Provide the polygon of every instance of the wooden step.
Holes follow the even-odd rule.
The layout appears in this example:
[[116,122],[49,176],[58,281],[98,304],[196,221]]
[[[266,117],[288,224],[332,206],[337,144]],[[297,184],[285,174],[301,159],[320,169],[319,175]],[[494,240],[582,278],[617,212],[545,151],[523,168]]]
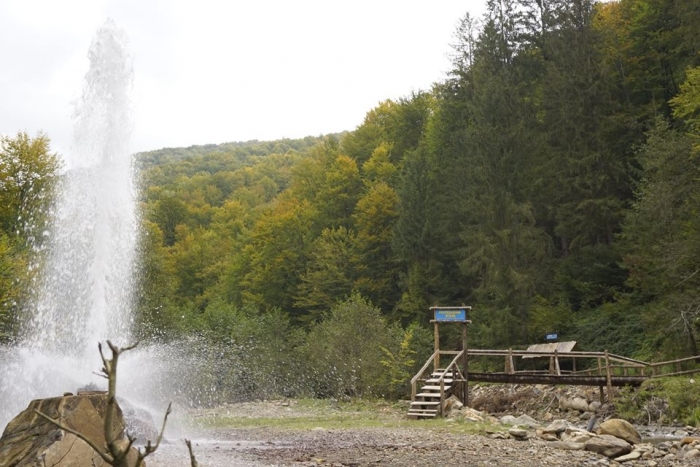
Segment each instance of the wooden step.
[[[426,383],[438,383],[439,385],[440,380],[439,378],[431,378],[426,381]],[[443,380],[445,384],[451,384],[453,381],[453,379],[449,378],[444,378]]]
[[440,401],[412,401],[411,404],[411,408],[413,408],[416,406],[436,406],[440,405]]
[[438,392],[424,392],[416,394],[416,397],[421,397],[436,398],[440,398],[440,393]]
[[[422,391],[440,391],[440,386],[438,385],[426,385],[421,388]],[[451,386],[447,385],[444,386],[444,391],[447,392],[451,389]]]
[[438,413],[438,409],[427,409],[411,408],[408,412],[408,414],[432,414],[434,415]]
[[434,418],[438,415],[436,410],[434,411],[409,411],[407,415],[409,416],[407,417],[424,418]]

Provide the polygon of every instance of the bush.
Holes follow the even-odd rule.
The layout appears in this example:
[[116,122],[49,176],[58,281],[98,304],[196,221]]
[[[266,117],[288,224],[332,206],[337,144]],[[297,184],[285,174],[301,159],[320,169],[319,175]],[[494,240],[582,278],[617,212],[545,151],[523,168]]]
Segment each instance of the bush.
[[239,307],[217,300],[210,304],[192,325],[191,331],[198,336],[193,342],[193,352],[203,357],[204,364],[199,366],[199,380],[202,386],[211,388],[213,403],[295,396],[308,392],[304,386],[298,349],[303,344],[304,332],[292,326],[287,315],[277,308],[261,311],[255,307]]
[[399,327],[388,324],[378,308],[373,305],[359,294],[354,293],[350,298],[332,308],[322,321],[314,326],[310,331],[302,351],[308,370],[307,376],[316,396],[323,397],[348,397],[381,396],[391,394],[395,386],[391,376],[380,362],[386,359],[387,353],[400,356],[403,332]]
[[687,425],[700,426],[700,392],[698,388],[698,382],[691,378],[683,377],[672,377],[646,380],[639,389],[624,389],[616,403],[616,409],[621,417],[636,423],[681,423]]

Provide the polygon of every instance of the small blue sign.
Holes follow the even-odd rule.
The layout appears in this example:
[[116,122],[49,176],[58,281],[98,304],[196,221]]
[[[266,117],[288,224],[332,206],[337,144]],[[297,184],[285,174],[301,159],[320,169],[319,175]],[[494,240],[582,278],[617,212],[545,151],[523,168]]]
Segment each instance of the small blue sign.
[[466,308],[452,309],[448,308],[442,309],[436,308],[438,309],[434,309],[434,317],[435,321],[467,321],[467,312]]
[[558,338],[558,333],[554,333],[547,333],[545,336],[545,340],[551,341],[552,340],[557,340]]

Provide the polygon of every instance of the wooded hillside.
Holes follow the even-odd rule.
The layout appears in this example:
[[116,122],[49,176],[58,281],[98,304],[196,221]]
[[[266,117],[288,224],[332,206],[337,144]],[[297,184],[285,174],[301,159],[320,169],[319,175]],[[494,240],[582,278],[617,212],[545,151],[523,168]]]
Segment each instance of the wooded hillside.
[[[139,153],[144,228],[142,283],[138,313],[143,337],[169,339],[195,334],[231,340],[247,326],[269,326],[265,339],[283,343],[277,356],[309,345],[304,332],[325,332],[319,323],[353,305],[379,309],[378,319],[397,337],[422,340],[432,304],[474,306],[470,342],[474,347],[505,348],[540,342],[546,332],[558,331],[562,338],[578,341],[581,349],[604,350],[645,359],[697,354],[700,328],[700,159],[700,0],[622,0],[600,4],[586,0],[489,0],[485,18],[463,17],[456,32],[450,76],[430,89],[379,103],[353,132],[298,140],[234,143]],[[390,338],[389,353],[407,363],[410,353]],[[6,229],[0,252],[13,235]]]

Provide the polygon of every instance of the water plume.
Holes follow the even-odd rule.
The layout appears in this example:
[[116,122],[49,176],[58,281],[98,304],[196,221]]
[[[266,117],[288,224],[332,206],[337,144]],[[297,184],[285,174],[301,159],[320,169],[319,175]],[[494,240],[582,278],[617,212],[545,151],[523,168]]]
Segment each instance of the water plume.
[[0,350],[0,428],[33,399],[59,395],[95,381],[101,364],[96,343],[109,339],[120,345],[130,343],[132,331],[138,221],[136,209],[136,195],[130,150],[130,136],[132,129],[132,114],[129,96],[133,78],[133,70],[126,34],[109,19],[97,32],[88,52],[90,64],[85,80],[83,94],[76,103],[74,115],[74,143],[64,162],[66,170],[62,177],[45,242],[35,246],[41,272],[35,281],[27,309],[31,317],[25,324],[18,341],[12,348]]

